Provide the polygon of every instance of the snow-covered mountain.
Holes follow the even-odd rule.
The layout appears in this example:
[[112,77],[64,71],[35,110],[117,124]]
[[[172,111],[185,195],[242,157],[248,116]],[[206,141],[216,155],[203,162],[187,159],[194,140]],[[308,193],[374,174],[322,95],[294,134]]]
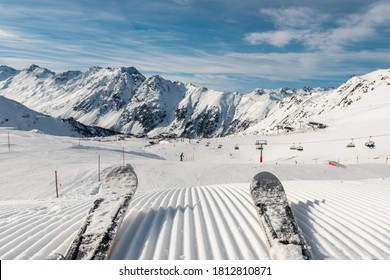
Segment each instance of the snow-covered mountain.
[[0,81],[6,80],[7,79],[12,76],[17,74],[19,72],[13,68],[7,66],[1,65],[0,68]]
[[350,112],[356,108],[370,104],[372,97],[380,104],[387,103],[390,97],[382,92],[389,90],[390,78],[390,70],[380,70],[364,76],[352,78],[336,89],[304,88],[299,90],[284,88],[275,90],[257,89],[247,94],[216,91],[179,82],[173,82],[158,76],[145,77],[136,68],[107,68],[93,67],[84,73],[77,71],[70,71],[58,74],[32,64],[29,68],[20,71],[8,72],[8,77],[0,82],[0,95],[17,101],[35,110],[54,117],[72,118],[86,125],[103,127],[113,130],[138,136],[174,135],[192,137],[203,137],[222,136],[240,133],[273,133],[279,130],[294,130],[305,126],[310,122],[320,122],[331,126],[339,111]]
[[[330,127],[345,127],[346,131],[360,131],[364,128],[365,132],[374,126],[382,126],[390,121],[390,95],[388,94],[390,89],[390,69],[388,70],[378,70],[362,76],[356,76],[351,78],[336,89],[324,91],[320,90],[311,90],[292,95],[279,101],[268,113],[267,117],[257,124],[249,128],[246,133],[258,134],[262,131],[276,131],[279,129],[291,128],[296,129],[306,126],[311,123],[323,124]],[[313,130],[318,126],[314,125]],[[367,122],[367,126],[362,124]]]
[[1,96],[0,97],[0,127],[6,127],[15,128],[21,130],[34,130],[48,134],[62,136],[85,136],[89,137],[94,136],[105,136],[112,135],[115,134],[111,131],[97,127],[90,127],[80,123],[73,119],[72,118],[68,119],[54,118],[34,111],[19,103]]

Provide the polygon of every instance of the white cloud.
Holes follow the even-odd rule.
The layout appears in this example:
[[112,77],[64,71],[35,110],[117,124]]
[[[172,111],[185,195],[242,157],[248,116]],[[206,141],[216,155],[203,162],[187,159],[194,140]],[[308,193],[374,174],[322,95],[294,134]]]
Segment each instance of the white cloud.
[[[316,51],[310,51],[298,53],[236,53],[214,54],[192,50],[192,54],[179,54],[173,51],[162,51],[158,48],[145,48],[143,53],[123,46],[115,45],[100,46],[102,47],[92,52],[77,45],[70,46],[46,42],[42,42],[34,47],[44,49],[44,45],[50,45],[50,50],[46,47],[44,52],[27,52],[23,49],[19,50],[14,47],[10,55],[0,55],[0,64],[5,64],[19,69],[27,67],[34,63],[57,72],[69,70],[85,70],[93,65],[99,65],[104,67],[121,66],[134,66],[146,75],[160,73],[164,78],[186,82],[191,82],[199,86],[206,86],[212,89],[234,91],[239,90],[245,93],[256,87],[269,87],[292,84],[313,85],[312,81],[317,80],[315,86],[319,86],[318,81],[323,81],[326,86],[330,80],[342,80],[334,85],[339,85],[347,74],[368,72],[372,70],[367,66],[367,62],[376,62],[382,65],[390,65],[390,48],[379,51],[352,52],[338,51],[327,53]],[[72,55],[68,55],[69,51]]]
[[252,45],[269,44],[278,47],[282,47],[290,43],[295,40],[310,48],[316,50],[331,51],[343,49],[344,47],[364,41],[379,36],[378,31],[379,28],[386,28],[390,23],[390,2],[386,1],[381,1],[370,6],[367,10],[347,16],[340,20],[332,19],[331,15],[307,8],[266,9],[260,10],[260,13],[270,18],[277,28],[277,30],[266,32],[257,32],[246,34],[243,39]]
[[307,28],[308,26],[312,27],[316,26],[325,21],[330,17],[328,15],[320,12],[311,8],[303,7],[288,7],[290,8],[280,9],[271,8],[265,9],[261,9],[260,12],[263,15],[267,16],[278,26],[282,28]]
[[[187,38],[188,34],[176,31],[157,28],[158,22],[155,29],[150,27],[146,30],[127,30],[118,36],[115,32],[111,33],[97,25],[79,23],[83,20],[102,19],[115,21],[115,17],[107,13],[87,15],[81,11],[73,12],[83,16],[74,17],[70,20],[57,20],[55,29],[62,32],[59,37],[51,37],[41,33],[34,33],[34,29],[25,29],[10,24],[0,27],[0,64],[9,64],[19,69],[34,63],[58,72],[73,69],[85,70],[92,65],[109,66],[135,66],[144,74],[161,74],[164,78],[188,82],[216,89],[248,92],[255,87],[268,87],[272,84],[285,85],[289,83],[301,83],[310,85],[310,81],[319,80],[326,82],[344,77],[346,73],[362,73],[370,71],[369,62],[375,61],[379,65],[390,65],[390,48],[379,51],[363,51],[347,52],[345,46],[358,43],[376,35],[378,26],[388,28],[390,21],[390,3],[382,2],[361,12],[336,20],[330,15],[309,8],[265,9],[259,11],[275,23],[276,29],[268,32],[258,32],[247,34],[244,39],[251,44],[269,44],[279,47],[284,47],[296,41],[308,47],[300,53],[222,53],[221,49],[217,52],[202,52],[189,46],[183,46],[179,41]],[[22,16],[37,12],[45,16],[42,21],[58,16],[59,12],[49,14],[48,10],[30,10],[21,8],[14,12]],[[3,11],[0,4],[0,16],[14,18]],[[76,36],[71,41],[66,38],[67,31]],[[176,0],[189,5],[192,1]],[[66,14],[73,14],[69,8]],[[77,22],[76,29],[73,20]],[[119,17],[118,21],[125,19]]]
[[251,44],[255,45],[256,44],[260,44],[267,43],[278,47],[282,47],[288,44],[293,40],[297,40],[301,37],[300,34],[291,30],[279,30],[281,31],[269,32],[258,32],[247,34],[244,39],[245,40]]
[[362,12],[357,14],[353,14],[347,17],[340,22],[344,25],[355,25],[375,27],[375,26],[388,25],[390,21],[390,1],[380,1],[370,6],[366,12]]
[[0,39],[16,39],[18,36],[11,32],[3,29],[0,29]]

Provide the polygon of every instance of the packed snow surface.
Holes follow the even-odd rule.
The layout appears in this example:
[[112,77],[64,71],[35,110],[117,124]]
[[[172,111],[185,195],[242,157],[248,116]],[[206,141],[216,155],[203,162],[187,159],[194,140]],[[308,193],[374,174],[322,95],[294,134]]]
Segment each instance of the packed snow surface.
[[[138,187],[114,241],[111,259],[269,259],[269,252],[249,190],[250,181],[259,171],[268,171],[276,175],[282,183],[295,216],[315,259],[390,259],[390,168],[388,164],[390,136],[390,70],[379,70],[360,77],[353,77],[335,90],[311,90],[298,93],[285,89],[276,92],[258,89],[246,95],[232,94],[167,81],[158,76],[146,78],[134,68],[92,68],[85,73],[69,72],[57,74],[34,65],[20,72],[6,67],[0,69],[0,177],[0,259],[45,259],[66,252],[101,189],[101,183],[98,179],[98,159],[100,155],[102,179],[115,166],[128,163],[134,167],[138,180]],[[139,135],[157,136],[162,133],[192,136],[227,136],[207,139],[157,139],[115,137],[71,138],[59,121],[45,116],[40,113],[63,117],[71,117],[90,125],[98,125]],[[256,140],[267,140],[264,150],[256,149]],[[55,195],[55,170],[58,174],[59,198]],[[260,151],[263,161],[260,165]],[[180,161],[181,152],[185,158]]]
[[[249,136],[195,140],[168,140],[152,146],[148,140],[131,138],[119,141],[115,137],[83,139],[53,136],[40,133],[0,128],[0,259],[45,259],[58,253],[65,254],[93,202],[98,197],[101,185],[98,179],[98,155],[100,155],[102,178],[115,166],[125,161],[133,166],[138,178],[138,190],[118,231],[111,256],[112,259],[270,259],[267,246],[249,190],[250,181],[255,174],[264,170],[274,173],[283,183],[291,206],[315,259],[390,259],[390,167],[386,164],[389,136],[377,137],[377,149],[370,149],[357,140],[353,152],[345,147],[345,140],[326,142],[320,140],[337,139],[337,135],[330,131],[284,134],[267,137],[268,143],[263,152],[264,162],[259,164],[259,151],[255,147],[255,142],[259,137]],[[291,142],[305,141],[305,150],[301,152],[289,149]],[[55,169],[58,173],[59,199],[55,197]],[[346,168],[328,165],[329,160],[340,161]],[[180,152],[184,152],[184,161],[180,162]],[[8,131],[10,135],[10,152],[8,148]],[[329,143],[332,149],[325,148]],[[233,149],[238,144],[239,150]]]

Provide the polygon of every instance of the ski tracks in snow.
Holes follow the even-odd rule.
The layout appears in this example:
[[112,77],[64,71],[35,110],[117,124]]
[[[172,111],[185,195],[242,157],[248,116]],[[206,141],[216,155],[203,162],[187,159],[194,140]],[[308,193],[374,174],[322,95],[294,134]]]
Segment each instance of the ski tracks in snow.
[[[169,259],[173,260],[242,259],[269,259],[267,247],[249,191],[249,184],[221,184],[212,185],[138,191],[133,199],[115,239],[111,259]],[[315,259],[390,259],[390,191],[388,187],[389,179],[371,181],[287,181],[283,182],[289,200],[300,227],[311,249]],[[45,259],[54,253],[65,253],[92,204],[92,199],[74,200],[61,199],[45,201],[0,201],[0,259]]]
[[[145,192],[136,196],[131,206],[131,210],[126,217],[119,231],[111,259],[235,259],[269,259],[266,243],[248,189],[248,184],[226,184],[197,187],[179,188]],[[388,188],[377,187],[378,182],[362,186],[358,182],[326,181],[288,181],[285,185],[286,191],[299,225],[311,249],[315,259],[390,259],[390,198]]]
[[[287,185],[296,185],[288,189],[288,195],[301,228],[306,235],[307,240],[316,258],[321,259],[325,258],[338,259],[390,259],[390,196],[388,192],[383,192],[368,183],[360,187],[358,182],[350,183],[337,182],[333,185],[328,182],[302,182],[298,185],[291,181]],[[306,197],[306,201],[301,199]]]
[[[266,246],[258,233],[260,229],[257,220],[256,213],[244,206],[251,206],[249,194],[243,195],[243,190],[233,185],[214,185],[212,186],[181,188],[171,189],[163,191],[145,193],[135,197],[131,209],[118,233],[118,237],[111,256],[112,259],[263,259],[268,258],[266,251]],[[258,249],[253,246],[261,243]]]
[[91,205],[91,200],[72,201],[62,200],[57,201],[51,200],[49,201],[17,201],[13,202],[9,201],[4,202],[0,202],[0,215],[1,219],[0,228],[0,259],[45,259],[54,253],[65,253],[80,225],[84,219]]

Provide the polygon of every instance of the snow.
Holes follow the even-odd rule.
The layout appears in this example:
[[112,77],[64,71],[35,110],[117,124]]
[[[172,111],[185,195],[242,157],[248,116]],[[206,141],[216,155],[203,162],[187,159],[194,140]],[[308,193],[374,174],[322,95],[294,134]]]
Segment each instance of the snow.
[[270,249],[271,254],[275,260],[302,260],[302,257],[301,250],[300,246],[292,244],[284,245],[281,244],[277,242],[273,242],[272,246]]
[[[359,77],[353,77],[336,89],[304,88],[299,90],[284,88],[273,90],[259,88],[247,94],[218,91],[183,83],[170,81],[158,76],[145,77],[134,68],[103,68],[95,67],[84,73],[73,71],[57,74],[34,65],[27,69],[16,71],[0,83],[0,95],[18,102],[38,112],[55,117],[68,118],[72,117],[86,125],[98,126],[133,135],[155,137],[161,134],[167,134],[192,137],[212,137],[232,135],[264,135],[276,134],[280,130],[285,132],[288,128],[296,131],[313,130],[307,124],[314,121],[322,123],[331,128],[353,125],[357,127],[342,131],[341,135],[360,130],[360,121],[364,123],[363,128],[368,128],[389,120],[389,116],[386,112],[389,101],[388,92],[390,84],[390,69],[379,70]],[[365,136],[371,131],[359,131]],[[346,135],[349,139],[355,135]]]
[[[269,122],[273,127],[278,123],[284,124],[286,115],[284,107],[280,105],[284,99],[289,106],[288,98],[293,98],[293,93],[306,99],[310,97],[307,91],[284,88],[275,90],[257,89],[246,95],[235,93],[218,91],[183,83],[166,80],[159,76],[145,77],[134,68],[104,68],[94,67],[84,73],[73,71],[57,74],[33,64],[31,67],[4,77],[4,81],[0,81],[0,94],[23,104],[36,111],[56,117],[67,118],[71,117],[87,125],[99,126],[121,132],[140,136],[147,135],[151,137],[157,136],[162,133],[195,137],[221,136],[244,131],[247,127],[255,125],[272,113]],[[311,89],[321,97],[324,89]]]
[[[377,149],[371,150],[361,145],[356,147],[360,152],[359,164],[355,164],[354,159],[342,141],[332,155],[306,144],[304,152],[289,151],[287,144],[281,146],[278,142],[290,143],[299,134],[289,134],[270,136],[265,151],[265,164],[259,165],[254,136],[208,139],[211,147],[205,147],[206,140],[197,141],[167,141],[148,147],[146,139],[127,138],[117,142],[116,137],[104,138],[99,141],[54,136],[25,131],[10,130],[11,152],[7,146],[7,128],[0,128],[0,215],[1,219],[0,254],[1,259],[44,259],[56,253],[64,254],[92,204],[99,194],[100,184],[97,180],[97,155],[101,156],[103,178],[114,165],[121,164],[123,147],[125,148],[125,161],[132,164],[137,174],[140,185],[118,232],[111,258],[116,259],[269,259],[267,247],[249,191],[249,182],[258,171],[267,170],[277,175],[282,181],[301,229],[316,259],[390,259],[389,221],[390,205],[390,168],[384,161],[384,149],[378,137]],[[315,146],[318,134],[326,136],[324,140],[339,136],[331,132],[304,133],[305,140]],[[341,168],[328,165],[326,161],[336,155],[347,168]],[[55,199],[54,169],[58,171],[60,187],[60,199]],[[193,161],[179,162],[179,156],[182,151],[186,157],[193,155]],[[238,151],[233,149],[237,143],[241,147]],[[374,159],[376,154],[381,154],[381,159]],[[221,142],[224,147],[216,149]],[[312,159],[317,157],[317,165]]]
[[73,131],[70,125],[65,123],[59,118],[53,118],[33,111],[29,109],[21,104],[6,98],[0,95],[0,126],[4,126],[9,127],[16,128],[20,130],[33,130],[37,132],[43,132],[56,135],[69,136],[76,136],[80,135],[77,132]]
[[[268,116],[263,124],[255,124],[240,134],[216,138],[193,140],[168,139],[151,146],[147,138],[126,138],[122,140],[116,137],[77,138],[27,125],[22,117],[9,126],[2,123],[0,130],[0,259],[45,259],[56,254],[65,254],[101,189],[101,184],[98,180],[98,155],[101,160],[101,178],[105,177],[112,168],[123,163],[123,149],[125,162],[131,164],[137,174],[138,188],[115,238],[111,259],[270,259],[267,242],[249,192],[250,181],[259,171],[270,171],[281,180],[298,223],[315,259],[390,259],[390,167],[388,163],[390,132],[389,124],[388,70],[381,70],[348,81],[337,89],[309,94],[301,93],[297,99],[283,92],[283,102],[269,109]],[[20,72],[15,80],[26,79],[21,87],[30,84],[17,98],[33,106],[46,110],[49,103],[65,110],[72,109],[75,93],[85,93],[88,85],[81,77],[92,77],[109,89],[115,87],[100,75],[119,75],[124,79],[136,70],[92,68],[88,73],[69,73],[69,84],[74,90],[69,99],[54,90],[45,93],[37,88],[32,74],[46,78],[48,90],[57,74],[34,67]],[[201,90],[190,85],[180,85],[197,93],[181,92],[185,95],[182,107],[197,101],[224,107],[231,114],[230,102],[243,100],[245,96],[233,96],[220,92],[208,93],[201,99]],[[276,120],[281,120],[290,115],[296,130],[288,133],[264,131]],[[328,128],[315,130],[304,125],[299,129],[300,119],[326,123]],[[112,125],[123,108],[114,113],[110,109],[100,121]],[[263,153],[264,163],[259,163],[260,152],[255,148],[255,140],[267,140]],[[11,114],[12,103],[2,98],[0,115]],[[1,82],[3,95],[12,95],[9,79]],[[54,171],[58,172],[59,198],[55,197]],[[271,93],[251,93],[264,99],[265,108]],[[364,144],[371,136],[376,145],[374,149],[367,148]],[[292,143],[303,145],[305,151],[289,150]],[[142,133],[142,123],[127,124]],[[330,160],[346,167],[329,166]],[[355,148],[345,147],[354,138]],[[169,85],[160,78],[153,81]],[[191,105],[188,110],[202,109]],[[53,128],[64,131],[53,122]],[[179,161],[183,151],[185,162]],[[10,137],[10,150],[8,150],[8,133]],[[248,108],[255,105],[248,100]],[[302,118],[302,110],[309,114]],[[167,108],[171,108],[173,103],[166,103]],[[142,79],[133,84],[142,85]],[[133,95],[137,91],[125,91]]]

